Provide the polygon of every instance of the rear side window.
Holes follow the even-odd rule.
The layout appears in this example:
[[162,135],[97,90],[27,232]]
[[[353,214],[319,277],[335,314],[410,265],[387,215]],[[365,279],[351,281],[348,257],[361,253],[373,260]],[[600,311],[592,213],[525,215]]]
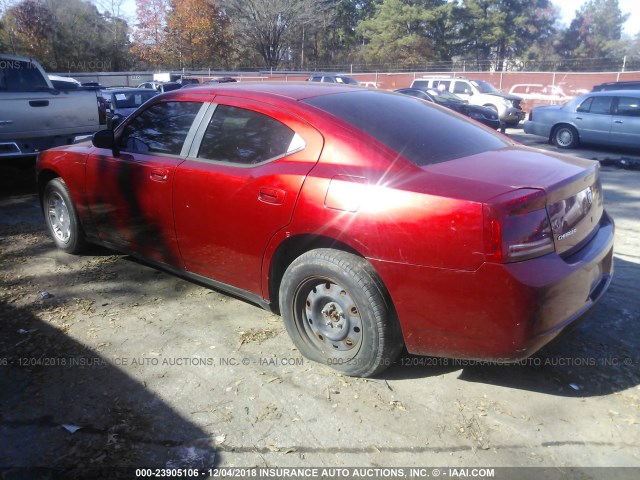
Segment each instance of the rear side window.
[[135,153],[169,155],[180,155],[185,140],[193,122],[203,103],[197,102],[161,102],[146,109],[136,116],[126,126],[121,136],[120,143],[120,148],[124,151]]
[[219,105],[216,110],[207,128],[198,153],[198,158],[244,165],[250,165],[260,163],[283,156],[303,147],[302,139],[292,130],[281,122],[263,114],[247,109],[223,105]]
[[620,97],[618,100],[617,113],[619,115],[640,117],[640,98],[630,97]]
[[603,96],[599,96],[597,97],[590,97],[585,100],[577,109],[578,112],[585,112],[593,114],[611,114],[611,106],[613,97]]
[[364,90],[309,98],[304,101],[345,121],[386,145],[419,166],[429,165],[506,147],[510,144],[501,137],[473,123],[447,111],[405,95]]

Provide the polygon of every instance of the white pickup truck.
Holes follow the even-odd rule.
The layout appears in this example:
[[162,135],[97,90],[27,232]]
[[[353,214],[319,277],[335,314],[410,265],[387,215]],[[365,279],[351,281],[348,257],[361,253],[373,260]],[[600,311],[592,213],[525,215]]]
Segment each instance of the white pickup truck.
[[96,88],[82,88],[71,90],[56,90],[43,69],[35,60],[24,57],[1,54],[0,59],[0,158],[16,158],[32,156],[43,150],[57,146],[74,143],[75,138],[90,135],[106,126],[106,117]]

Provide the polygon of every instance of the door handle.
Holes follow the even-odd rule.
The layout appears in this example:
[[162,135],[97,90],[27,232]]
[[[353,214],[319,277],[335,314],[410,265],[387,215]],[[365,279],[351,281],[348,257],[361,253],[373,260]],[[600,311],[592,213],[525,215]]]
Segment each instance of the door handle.
[[154,181],[163,182],[167,181],[168,175],[168,170],[160,169],[153,169],[150,174],[150,179]]
[[580,117],[576,117],[576,120],[581,120],[584,118]]
[[623,124],[623,121],[617,120],[615,120],[614,123],[619,124]]
[[280,189],[268,187],[261,187],[259,190],[258,199],[263,202],[269,204],[280,205],[284,204],[284,201],[286,196],[286,192]]
[[49,105],[49,101],[47,100],[31,100],[33,101],[29,101],[29,105],[33,107],[45,107]]

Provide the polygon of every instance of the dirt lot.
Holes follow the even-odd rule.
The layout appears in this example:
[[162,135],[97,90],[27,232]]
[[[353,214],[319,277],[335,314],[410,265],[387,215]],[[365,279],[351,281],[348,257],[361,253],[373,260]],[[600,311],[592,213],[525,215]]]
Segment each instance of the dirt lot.
[[[422,466],[475,467],[532,466],[553,467],[565,475],[573,467],[640,466],[640,294],[640,172],[608,166],[603,168],[606,206],[617,222],[614,281],[607,295],[586,321],[520,366],[475,365],[451,360],[405,356],[378,378],[366,380],[341,376],[325,366],[307,361],[294,349],[279,318],[252,305],[144,265],[131,258],[98,248],[83,256],[70,256],[56,250],[47,235],[29,174],[2,170],[0,205],[0,478],[52,478],[50,468],[68,478],[88,478],[84,472],[102,467],[122,467],[122,477],[135,478],[135,467],[363,467]],[[580,150],[577,154],[622,166],[639,158],[628,153]],[[580,470],[580,478],[601,478],[603,471]],[[514,137],[548,148],[514,130]]]

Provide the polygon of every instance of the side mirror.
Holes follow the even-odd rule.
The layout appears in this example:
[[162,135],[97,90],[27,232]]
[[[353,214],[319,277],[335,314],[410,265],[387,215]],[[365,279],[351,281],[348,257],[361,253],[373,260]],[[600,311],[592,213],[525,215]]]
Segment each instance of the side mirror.
[[114,133],[112,129],[105,129],[97,132],[93,135],[92,139],[92,143],[96,148],[111,149],[114,157],[119,156],[119,149],[117,148],[114,136]]

